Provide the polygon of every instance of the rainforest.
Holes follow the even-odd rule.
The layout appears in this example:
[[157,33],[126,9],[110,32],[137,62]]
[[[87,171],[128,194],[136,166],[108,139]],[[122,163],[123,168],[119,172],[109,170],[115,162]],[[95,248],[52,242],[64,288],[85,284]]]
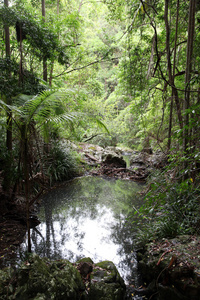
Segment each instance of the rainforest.
[[[196,0],[104,0],[100,1],[66,0],[0,0],[0,299],[106,299],[110,300],[135,299],[199,299],[200,287],[200,106],[200,2]],[[62,260],[59,264],[35,256],[31,232],[41,222],[38,211],[45,195],[68,184],[77,178],[89,176],[111,180],[133,182],[139,185],[128,210],[123,228],[118,231],[120,236],[126,226],[137,258],[137,268],[141,278],[140,287],[129,283],[125,286],[115,266],[105,264],[94,267],[93,261],[79,261],[74,274],[73,266]],[[34,282],[26,283],[26,293],[23,279],[27,271],[31,275],[30,266],[34,266],[35,277],[40,278],[38,265],[59,271],[60,277],[70,275],[68,281],[78,274],[77,285],[69,282],[64,288],[60,281],[56,290],[47,286],[36,295],[32,290],[28,292],[27,286],[34,286]],[[97,272],[114,272],[117,285],[103,294],[94,292],[95,277],[91,268]],[[8,272],[10,259],[22,243],[25,236],[27,241],[25,265]],[[127,187],[120,182],[117,190],[127,192]],[[92,183],[87,189],[99,197]],[[118,293],[113,299],[116,289]],[[129,290],[124,294],[123,289]]]

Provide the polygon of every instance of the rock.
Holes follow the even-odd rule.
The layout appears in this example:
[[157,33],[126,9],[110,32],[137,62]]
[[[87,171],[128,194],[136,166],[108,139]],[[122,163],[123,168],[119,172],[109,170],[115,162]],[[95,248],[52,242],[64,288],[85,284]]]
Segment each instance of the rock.
[[111,165],[112,164],[115,166],[119,167],[123,167],[126,168],[126,163],[122,156],[119,156],[115,153],[111,153],[112,152],[108,153],[104,153],[102,156],[102,162],[105,164]]
[[97,264],[95,266],[91,275],[91,281],[89,297],[88,299],[93,300],[97,299],[100,300],[123,300],[125,296],[125,292],[126,288],[125,284],[118,271],[114,264],[110,261],[105,261]]
[[28,257],[30,258],[24,263],[20,267],[16,272],[15,276],[11,276],[11,278],[7,275],[15,272],[11,269],[0,273],[0,299],[10,299],[11,295],[15,295],[14,299],[25,300],[29,299],[33,299],[76,300],[80,299],[80,294],[84,291],[85,287],[83,283],[80,275],[78,271],[70,262],[66,260],[52,261],[46,258],[42,258],[35,254]]
[[153,151],[151,147],[146,147],[148,148],[143,148],[142,151],[143,153],[152,154],[153,154]]
[[81,262],[80,262],[77,267],[77,268],[79,271],[82,277],[86,277],[92,272],[93,268],[93,267],[92,263],[88,262],[83,262],[85,261]]
[[25,300],[29,299],[40,300],[46,299],[57,300],[123,300],[125,293],[125,285],[115,266],[112,262],[107,261],[96,264],[89,258],[82,259],[75,264],[71,263],[67,260],[62,259],[57,261],[52,261],[46,258],[42,258],[35,254],[31,254],[23,264],[18,268],[16,270],[10,267],[0,271],[0,300],[12,299]]
[[104,151],[107,152],[115,153],[119,156],[121,156],[123,151],[122,150],[122,149],[118,147],[109,146],[107,147],[106,147]]
[[153,153],[151,149],[144,149],[140,152],[133,152],[130,159],[130,165],[132,168],[135,167],[140,167],[142,166],[148,168],[148,167],[155,168],[163,168],[167,163],[167,156],[163,153],[159,151]]
[[161,284],[159,284],[158,287],[159,299],[166,300],[189,300],[189,298],[185,297],[183,293],[182,295],[174,286],[164,286]]
[[[131,294],[143,296],[149,296],[157,292],[156,288],[156,284],[155,280],[152,280],[148,286],[144,288],[144,287],[137,289],[133,286],[129,286],[128,289],[129,295],[131,292]],[[132,300],[132,297],[131,298]]]
[[166,166],[168,162],[168,158],[167,155],[160,151],[155,152],[154,154],[149,157],[149,161],[150,165],[154,168],[158,168],[161,169]]
[[130,166],[132,167],[139,166],[143,166],[147,167],[148,163],[147,158],[149,156],[144,154],[146,153],[141,153],[135,152],[131,155],[130,160]]

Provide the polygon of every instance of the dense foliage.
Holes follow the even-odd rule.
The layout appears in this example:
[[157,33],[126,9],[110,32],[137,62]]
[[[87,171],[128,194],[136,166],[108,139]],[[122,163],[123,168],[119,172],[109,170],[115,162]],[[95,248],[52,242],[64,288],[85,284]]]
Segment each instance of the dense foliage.
[[[155,231],[159,236],[188,232],[192,233],[198,231],[200,143],[199,135],[200,125],[199,113],[200,107],[199,79],[200,59],[199,52],[200,6],[198,1],[161,0],[136,0],[132,1],[106,0],[102,2],[62,1],[41,1],[9,1],[0,2],[0,49],[1,53],[0,62],[0,130],[1,134],[0,169],[3,179],[3,188],[11,195],[15,195],[16,191],[25,193],[26,197],[34,191],[39,192],[41,182],[46,185],[46,176],[49,182],[70,178],[77,169],[69,153],[65,154],[59,147],[58,140],[65,139],[75,142],[88,141],[104,146],[121,146],[139,150],[146,148],[163,151],[168,159],[168,169],[150,179],[150,188],[146,196],[146,206],[141,209],[141,216],[149,210],[157,221]],[[40,178],[40,184],[29,186],[30,179]]]

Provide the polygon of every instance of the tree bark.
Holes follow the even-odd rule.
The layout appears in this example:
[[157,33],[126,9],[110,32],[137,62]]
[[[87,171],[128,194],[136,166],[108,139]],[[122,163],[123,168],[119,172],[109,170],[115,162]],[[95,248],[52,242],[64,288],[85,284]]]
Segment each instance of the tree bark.
[[[178,29],[179,11],[179,0],[177,0],[177,4],[176,23],[175,41],[174,46],[174,50],[173,65],[173,69],[172,80],[174,84],[175,75],[176,57],[177,43]],[[171,133],[172,127],[173,109],[173,105],[175,94],[174,95],[174,91],[172,88],[172,94],[170,106],[170,117],[169,122],[168,139],[168,151],[170,150],[171,144]]]
[[195,18],[195,7],[196,1],[192,0],[190,0],[189,9],[188,31],[187,52],[186,61],[185,82],[185,96],[183,109],[185,113],[184,116],[184,129],[183,134],[184,148],[184,152],[188,154],[189,138],[189,131],[188,127],[189,121],[189,113],[186,111],[189,109],[190,105],[190,82],[191,78],[192,62],[193,45],[194,39]]
[[57,0],[57,15],[59,15],[59,8],[60,0]]
[[[168,73],[169,79],[169,83],[171,87],[173,96],[176,104],[177,114],[179,122],[180,128],[183,128],[183,123],[181,111],[180,103],[177,89],[174,82],[174,78],[172,72],[171,56],[170,47],[170,28],[168,20],[169,1],[170,0],[165,0],[165,11],[164,15],[166,32],[166,42],[167,60]],[[175,65],[174,66],[175,68]]]
[[[10,175],[9,171],[10,172],[12,160],[11,156],[12,152],[12,130],[13,132],[12,125],[12,112],[9,108],[6,114],[6,126],[7,124],[6,133],[6,147],[8,151],[8,156],[5,162],[5,172],[3,184],[3,189],[8,192],[10,191],[10,186],[11,182]],[[10,61],[11,52],[10,47],[10,33],[9,28],[7,24],[4,25],[5,37],[5,43],[6,59],[8,60],[8,64]],[[3,95],[6,103],[9,105],[12,105],[12,101],[11,96]],[[8,7],[9,5],[8,0],[4,0],[4,6]],[[7,77],[11,79],[11,74],[9,70],[8,69]]]
[[[9,111],[7,113],[7,125],[6,142],[6,146],[8,150],[12,150],[12,113],[13,112]],[[10,34],[9,27],[5,24],[4,28],[5,32],[5,39],[6,57],[8,59],[10,59],[11,54],[10,47]],[[6,99],[6,103],[9,105],[13,104],[12,103],[12,101],[10,97],[8,98],[5,94]],[[4,5],[8,7],[9,6],[8,1],[9,0],[4,0]],[[12,74],[8,74],[8,77],[12,76],[10,75]]]
[[[43,58],[43,80],[47,82],[47,60],[45,56]],[[45,9],[45,0],[42,0],[42,13],[44,24],[45,22],[45,14],[46,16]]]

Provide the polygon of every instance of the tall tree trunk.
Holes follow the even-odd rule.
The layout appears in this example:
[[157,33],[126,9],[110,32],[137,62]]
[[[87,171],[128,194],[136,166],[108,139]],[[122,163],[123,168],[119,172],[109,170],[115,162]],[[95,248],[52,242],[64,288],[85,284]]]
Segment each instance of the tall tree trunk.
[[165,0],[165,11],[164,15],[166,32],[166,42],[167,60],[168,73],[169,79],[169,83],[171,87],[173,96],[176,104],[177,114],[179,122],[180,128],[183,128],[183,123],[180,104],[178,93],[178,91],[174,83],[174,78],[172,72],[171,56],[170,45],[170,28],[168,20],[169,1],[170,0]]
[[190,82],[191,78],[192,62],[193,45],[194,39],[195,18],[195,5],[196,1],[192,0],[190,0],[189,9],[188,31],[187,52],[186,61],[185,82],[185,96],[183,109],[185,113],[184,120],[184,130],[183,134],[184,148],[184,152],[188,154],[189,138],[189,132],[188,128],[189,120],[189,113],[187,112],[187,108],[188,110],[190,106]]
[[[47,82],[47,60],[45,56],[43,58],[43,80]],[[45,14],[46,16],[45,11],[45,0],[42,0],[42,13],[44,24],[45,22]]]
[[[52,86],[53,72],[54,64],[54,60],[52,60],[50,66],[51,66],[50,70],[49,79],[49,85]],[[57,15],[59,15],[60,11],[60,0],[57,0]],[[59,39],[59,35],[58,33],[58,37]]]
[[31,244],[30,227],[30,204],[29,206],[30,201],[29,199],[30,195],[29,178],[29,171],[28,154],[28,141],[27,137],[25,137],[24,144],[24,172],[25,184],[25,188],[26,206],[26,218],[27,222],[28,240],[28,252],[31,253]]
[[30,210],[29,199],[30,195],[29,178],[29,170],[28,147],[27,129],[27,125],[26,124],[22,124],[21,129],[21,151],[23,168],[23,172],[24,186],[26,202],[26,220],[27,224],[28,240],[28,251],[30,254],[31,250],[31,246],[30,227],[30,221],[29,223],[30,217]]
[[[12,150],[12,112],[10,111],[8,111],[7,116],[7,131],[6,144],[7,148],[9,151]],[[9,28],[6,24],[4,27],[5,33],[5,39],[6,55],[7,59],[10,59],[11,54],[10,47],[10,35]],[[6,101],[8,105],[11,105],[12,103],[12,101],[10,97],[6,97]],[[8,7],[8,0],[4,0],[4,5]],[[11,76],[11,74],[8,74],[8,76]]]
[[[176,59],[177,42],[178,30],[179,10],[179,0],[177,0],[177,4],[176,23],[175,41],[174,46],[174,50],[173,65],[173,69],[172,80],[174,84],[175,73]],[[170,106],[170,117],[169,122],[168,139],[168,151],[170,150],[171,146],[171,135],[172,125],[173,111],[173,107],[174,97],[177,96],[176,93],[174,95],[174,89],[172,89],[172,94]]]
[[[12,112],[10,109],[7,111],[6,120],[7,125],[6,134],[6,147],[8,151],[8,156],[5,162],[5,172],[3,184],[3,189],[8,192],[10,191],[11,180],[10,173],[12,161],[11,154],[12,156]],[[11,54],[10,47],[10,33],[9,28],[6,23],[4,26],[5,36],[5,43],[6,57],[9,64]],[[12,100],[10,96],[4,95],[5,99],[5,101],[8,105],[12,105]],[[4,4],[7,8],[8,6],[8,0],[4,0]],[[11,78],[11,74],[9,70],[8,71],[8,75],[7,73],[8,78]]]
[[19,73],[19,84],[20,86],[23,85],[23,51],[22,36],[22,26],[20,23],[20,44],[19,48],[20,54],[20,58]]
[[60,0],[57,0],[57,15],[59,15],[59,8]]
[[54,65],[54,61],[52,61],[51,64],[50,72],[49,77],[49,85],[52,86],[53,72]]

